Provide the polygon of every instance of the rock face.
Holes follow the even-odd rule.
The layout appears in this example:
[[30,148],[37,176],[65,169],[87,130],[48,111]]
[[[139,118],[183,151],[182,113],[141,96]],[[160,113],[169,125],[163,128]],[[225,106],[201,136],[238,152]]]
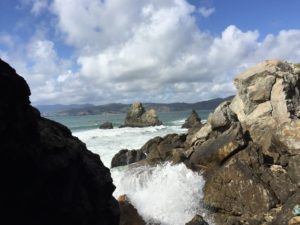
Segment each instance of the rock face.
[[120,207],[120,213],[121,211],[120,218],[120,225],[146,225],[146,223],[143,219],[138,213],[137,209],[130,203],[130,201],[126,195],[123,195],[118,198],[118,199]]
[[113,124],[110,122],[106,122],[102,124],[98,127],[101,129],[113,129]]
[[137,103],[133,103],[126,116],[125,120],[125,124],[122,126],[120,127],[144,127],[151,126],[162,125],[162,122],[159,120],[155,110],[153,109],[146,111],[142,104],[139,102],[135,102]]
[[1,223],[9,225],[59,225],[63,224],[82,225],[89,225],[100,224],[115,225],[119,224],[119,209],[117,201],[112,197],[112,193],[115,189],[109,171],[102,163],[99,156],[89,151],[84,144],[74,137],[68,129],[62,125],[41,117],[38,111],[29,104],[30,89],[24,79],[18,75],[14,69],[0,59],[0,98],[1,102],[0,115],[0,150],[1,154],[0,163],[0,174],[1,178],[0,193],[0,199]]
[[279,61],[271,60],[262,63],[236,77],[235,82],[237,94],[231,101],[227,101],[221,104],[210,114],[206,124],[183,136],[174,134],[163,137],[157,137],[147,142],[139,151],[143,152],[146,156],[145,162],[152,164],[160,163],[166,160],[176,163],[183,162],[191,169],[202,172],[206,180],[204,188],[204,204],[210,210],[216,225],[234,225],[238,224],[263,225],[286,225],[294,216],[292,212],[295,205],[299,204],[300,192],[300,92],[300,69],[299,65]]
[[133,163],[137,162],[146,158],[146,155],[140,150],[132,150],[122,149],[124,150],[120,150],[113,158],[111,162],[111,168],[115,167],[128,165]]
[[200,128],[202,127],[201,118],[200,120],[199,116],[195,110],[192,110],[192,111],[191,115],[187,118],[182,126],[182,128]]

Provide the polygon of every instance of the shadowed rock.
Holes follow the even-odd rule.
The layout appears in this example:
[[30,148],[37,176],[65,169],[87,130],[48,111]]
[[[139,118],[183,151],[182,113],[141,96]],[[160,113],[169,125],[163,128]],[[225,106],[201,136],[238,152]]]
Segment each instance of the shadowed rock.
[[113,126],[111,122],[106,122],[102,124],[98,127],[101,129],[113,129]]
[[1,103],[0,112],[0,175],[1,179],[0,192],[0,200],[1,224],[12,225],[59,225],[63,224],[82,225],[92,225],[96,224],[115,225],[119,224],[119,209],[117,201],[112,197],[112,193],[115,189],[109,171],[102,163],[99,156],[89,151],[84,144],[71,134],[68,128],[58,123],[41,117],[38,111],[29,104],[30,89],[24,79],[17,74],[15,70],[0,59],[0,99]]
[[201,120],[196,111],[194,110],[193,109],[191,115],[187,118],[182,126],[182,128],[201,128],[202,126]]

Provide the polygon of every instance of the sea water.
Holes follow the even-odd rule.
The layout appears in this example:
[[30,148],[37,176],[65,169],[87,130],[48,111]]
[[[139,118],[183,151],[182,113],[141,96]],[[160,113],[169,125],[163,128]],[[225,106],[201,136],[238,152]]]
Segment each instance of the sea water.
[[[149,223],[158,223],[164,225],[183,225],[190,220],[196,214],[206,215],[206,212],[201,203],[203,195],[202,190],[204,181],[201,175],[186,168],[185,164],[172,165],[168,162],[154,167],[147,166],[133,167],[119,167],[111,169],[112,178],[116,187],[114,194],[116,198],[122,194],[126,194],[137,209],[140,215]],[[164,136],[171,133],[184,133],[188,131],[180,127],[191,112],[189,111],[177,112],[159,113],[159,117],[163,122],[164,125],[152,127],[140,128],[117,128],[124,122],[125,114],[108,114],[81,116],[73,116],[53,117],[49,118],[64,124],[71,129],[72,133],[87,145],[87,148],[95,153],[99,154],[104,165],[110,168],[111,159],[120,149],[139,149],[149,140],[157,136]],[[100,124],[107,121],[112,122],[115,128],[114,129],[104,130],[98,128]],[[206,120],[209,112],[208,110],[197,111],[202,120]]]

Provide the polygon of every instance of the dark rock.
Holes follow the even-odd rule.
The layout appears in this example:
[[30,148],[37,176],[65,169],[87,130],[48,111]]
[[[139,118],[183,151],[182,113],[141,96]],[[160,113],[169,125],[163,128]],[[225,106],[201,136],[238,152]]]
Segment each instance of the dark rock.
[[201,120],[196,111],[194,110],[193,109],[191,115],[187,118],[182,126],[182,128],[201,128],[202,126]]
[[300,203],[300,192],[299,188],[298,191],[287,200],[283,205],[281,210],[277,215],[275,219],[269,224],[272,225],[287,225],[289,220],[295,216],[292,214],[294,206]]
[[0,192],[0,204],[1,224],[12,225],[59,225],[63,224],[82,225],[92,225],[96,224],[115,225],[119,224],[119,211],[118,202],[111,196],[115,188],[112,182],[110,171],[102,163],[99,156],[89,151],[84,144],[74,137],[68,129],[62,125],[47,119],[41,118],[39,112],[31,106],[29,100],[30,90],[25,80],[21,77],[6,63],[0,60],[0,100],[1,104],[0,113],[0,175],[1,179]]
[[215,165],[220,165],[225,162],[228,158],[244,147],[246,145],[246,141],[244,139],[244,135],[240,124],[237,122],[232,124],[230,128],[223,133],[217,134],[215,138],[212,137],[199,146],[194,147],[194,152],[191,156],[188,163],[191,168],[208,167]]
[[191,221],[185,224],[186,225],[209,225],[203,218],[203,217],[199,215],[195,215]]
[[106,122],[102,124],[98,127],[101,129],[113,129],[113,126],[111,122]]
[[244,161],[232,160],[226,164],[209,176],[205,184],[204,191],[204,202],[207,206],[215,209],[220,212],[225,212],[231,215],[240,216],[244,214],[257,215],[261,215],[269,211],[278,202],[275,196],[253,171]]
[[166,161],[172,161],[173,155],[177,163],[178,163],[178,158],[179,158],[183,157],[183,153],[181,156],[178,156],[179,151],[183,151],[184,147],[184,143],[186,139],[186,135],[185,134],[181,135],[175,134],[169,134],[162,138],[156,138],[153,140],[151,140],[144,145],[149,146],[148,150],[145,146],[142,147],[142,151],[147,153],[147,157],[146,160],[151,164],[153,164]]
[[273,191],[276,196],[280,201],[280,203],[282,203],[286,202],[289,197],[294,194],[297,189],[297,187],[291,180],[287,173],[287,172],[282,166],[278,165],[273,165],[269,168],[266,168],[263,172],[261,178],[263,182],[269,185],[271,190]]
[[140,150],[132,150],[122,149],[124,150],[120,150],[113,158],[111,162],[111,168],[115,167],[128,165],[133,163],[137,162],[146,158],[146,155]]
[[[295,155],[297,156],[290,157],[289,160],[288,166],[287,168],[288,174],[292,181],[299,187],[300,187],[300,155]],[[299,141],[300,143],[300,140]]]
[[120,216],[120,224],[118,225],[146,225],[146,223],[143,219],[138,213],[137,209],[131,204],[127,196],[125,195],[123,195],[118,198],[121,213]]
[[157,115],[155,110],[153,109],[146,111],[142,104],[139,102],[135,102],[137,103],[133,103],[131,107],[127,113],[125,120],[125,124],[120,127],[142,127],[153,126],[162,125],[162,123],[159,119]]

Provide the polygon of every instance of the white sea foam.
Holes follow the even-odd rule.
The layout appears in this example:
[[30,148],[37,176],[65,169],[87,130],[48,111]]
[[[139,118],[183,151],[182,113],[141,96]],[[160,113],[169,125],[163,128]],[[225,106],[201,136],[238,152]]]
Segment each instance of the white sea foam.
[[77,131],[72,134],[77,137],[87,144],[88,149],[100,155],[103,162],[107,167],[110,167],[111,160],[118,151],[122,149],[139,149],[150,139],[157,136],[164,136],[170,133],[182,133],[186,131],[177,126],[154,126],[156,127],[136,128],[118,128],[106,130],[100,129],[94,129],[82,131]]
[[[205,212],[201,206],[202,190],[204,183],[202,176],[189,170],[183,164],[177,165],[164,164],[153,167],[146,166],[131,168],[133,167],[125,167],[115,168],[111,170],[114,183],[117,188],[114,194],[117,197],[122,194],[127,194],[144,219],[150,222],[156,221],[163,225],[183,225],[188,221],[197,213],[204,214]],[[150,139],[157,136],[164,136],[171,133],[181,133],[186,132],[186,129],[181,129],[178,121],[176,121],[173,126],[161,126],[141,128],[117,128],[109,130],[94,129],[74,132],[73,135],[79,137],[87,146],[92,151],[99,154],[104,164],[108,167],[110,167],[111,160],[116,153],[122,149],[138,149]]]
[[201,206],[201,200],[203,196],[202,189],[204,182],[202,176],[186,168],[185,164],[173,165],[166,163],[166,164],[153,167],[145,166],[133,168],[116,168],[112,170],[112,175],[117,188],[114,194],[117,197],[125,193],[130,199],[132,203],[147,222],[157,222],[163,225],[182,225],[189,221],[196,213],[205,214],[205,212]]

